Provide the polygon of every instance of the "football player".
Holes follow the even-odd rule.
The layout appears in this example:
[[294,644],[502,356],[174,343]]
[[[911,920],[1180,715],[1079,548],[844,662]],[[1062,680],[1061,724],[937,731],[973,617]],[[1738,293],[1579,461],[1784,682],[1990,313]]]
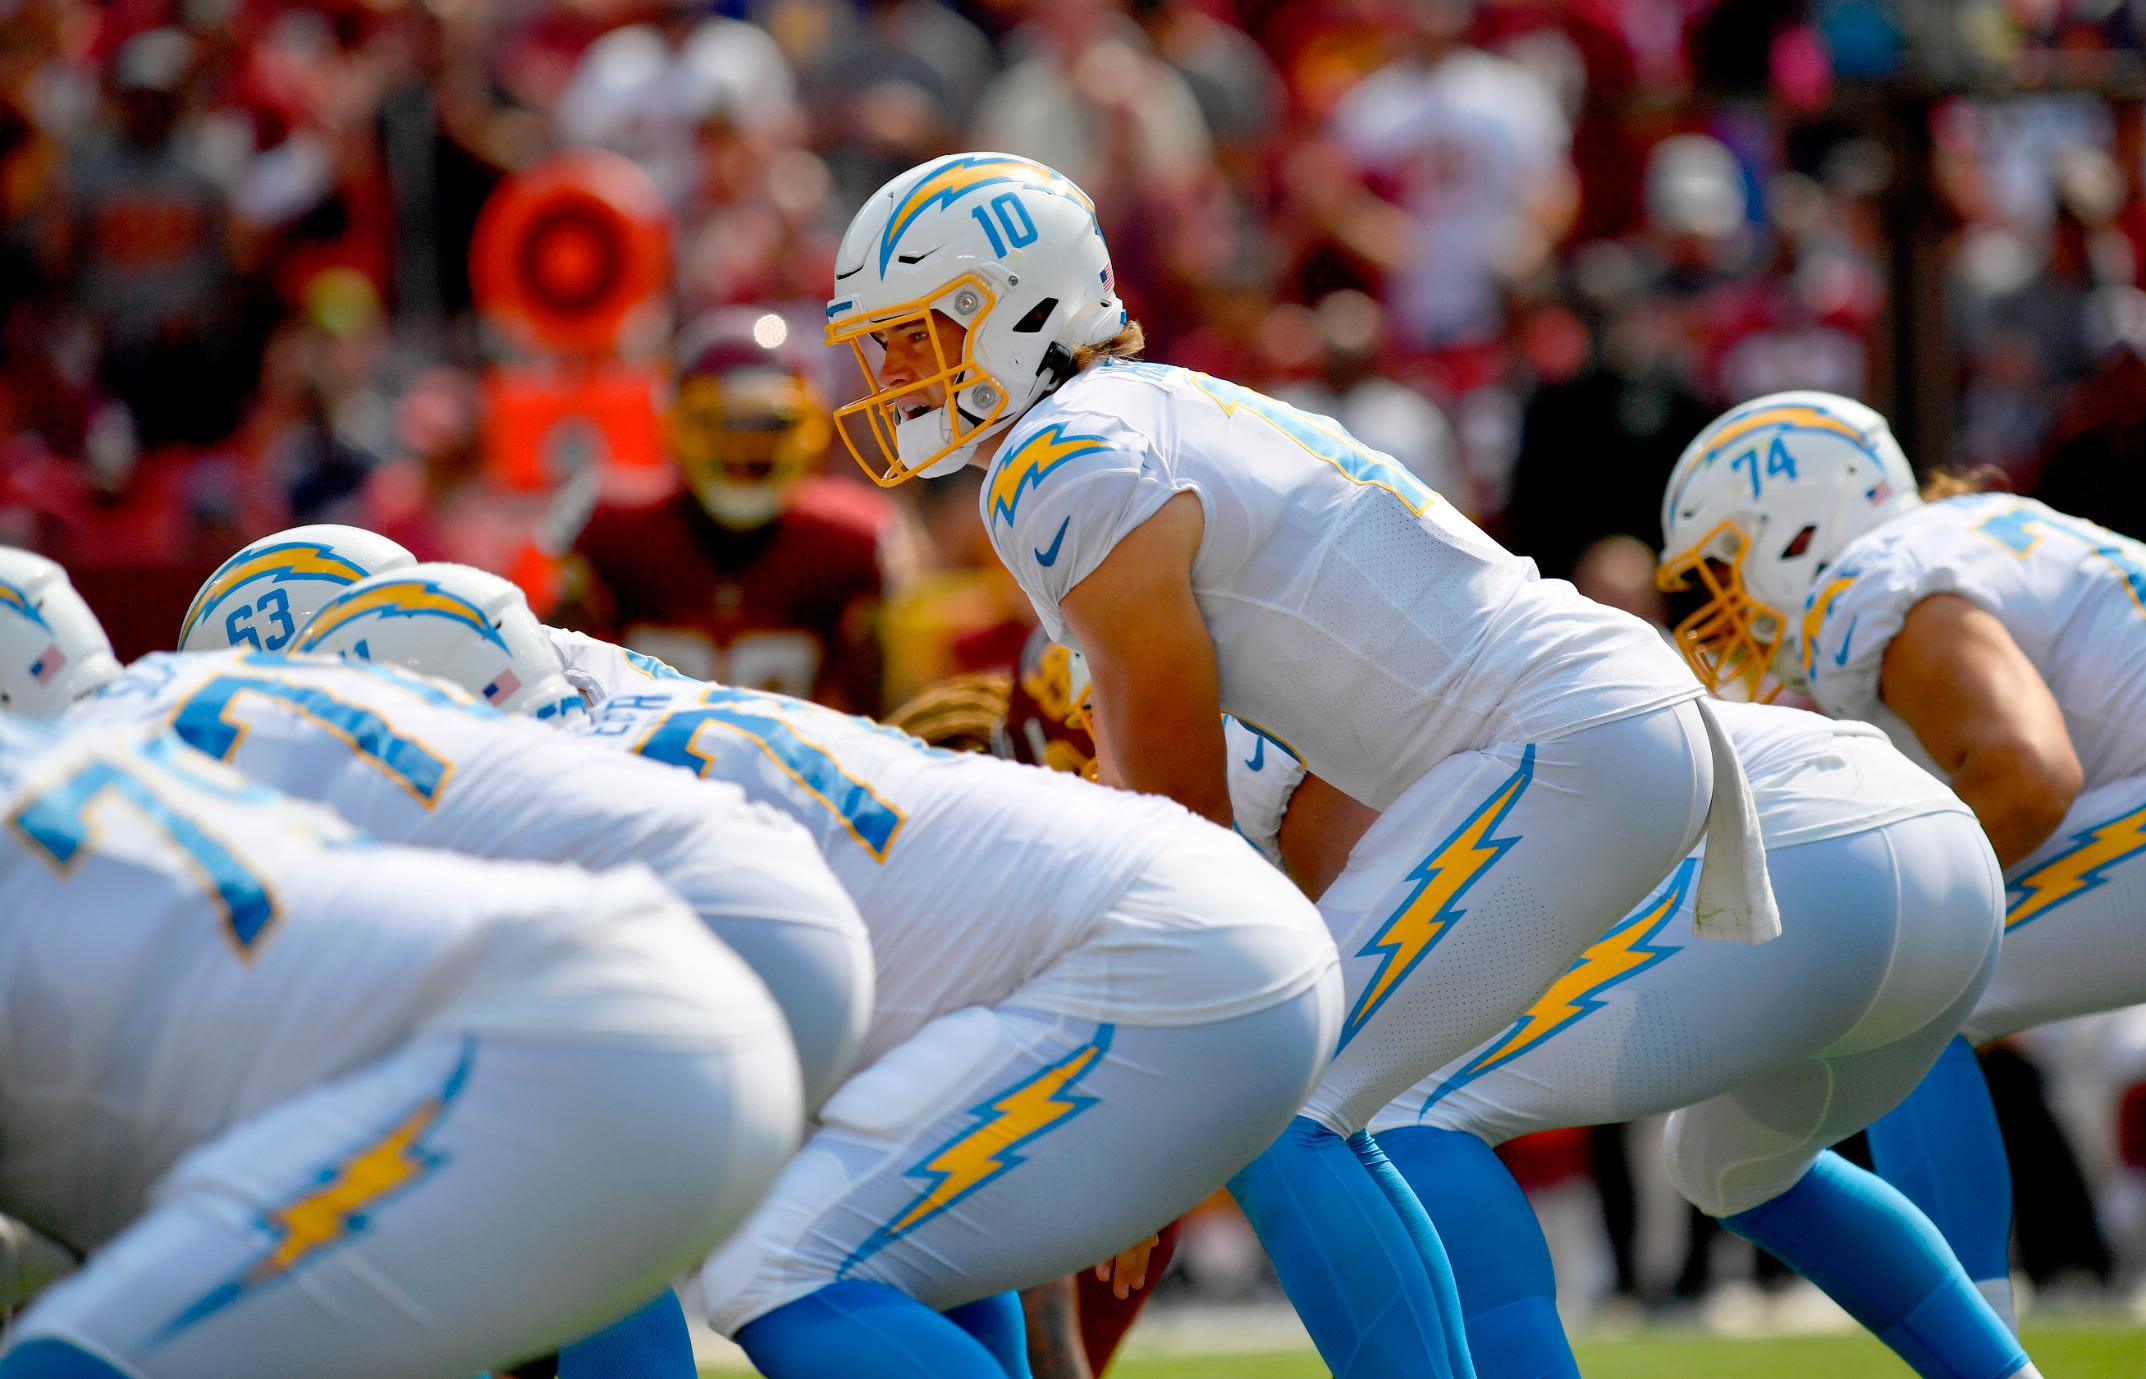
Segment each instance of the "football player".
[[568,583],[573,606],[565,619],[597,635],[628,641],[700,676],[781,692],[867,713],[880,708],[881,657],[876,626],[895,514],[881,494],[819,474],[831,438],[825,405],[779,315],[729,308],[704,317],[685,330],[678,344],[676,394],[668,414],[668,443],[683,485],[655,499],[599,503],[573,544]]
[[286,650],[296,632],[325,601],[357,579],[415,563],[414,555],[394,541],[361,528],[331,524],[316,524],[287,529],[247,544],[214,571],[196,594],[181,624],[178,645],[180,651],[204,651],[235,647],[274,652]]
[[14,1326],[0,1372],[7,1379],[369,1379],[382,1374],[466,1375],[540,1351],[616,1318],[729,1233],[762,1196],[801,1132],[800,1080],[782,1020],[760,983],[646,872],[497,862],[375,844],[326,811],[285,799],[156,728],[7,717],[0,724],[0,997],[13,1017],[0,1125],[0,1207],[88,1256],[82,1270],[50,1287]]
[[[488,708],[456,688],[383,667],[244,650],[147,656],[122,671],[109,659],[97,621],[53,561],[0,547],[0,697],[38,716],[57,714],[76,698],[75,716],[110,722],[166,722],[192,746],[289,795],[328,806],[375,838],[493,858],[560,861],[600,870],[638,862],[649,866],[763,977],[792,1026],[813,1109],[850,1069],[870,1010],[870,949],[856,910],[802,829],[726,789],[713,794],[662,771]],[[506,581],[470,570],[473,598],[464,599],[408,578],[346,618],[355,626],[388,617],[423,628],[430,620],[487,624],[492,638],[477,643],[502,658],[508,642],[549,650],[543,631]],[[584,712],[579,694],[557,672],[500,695],[499,707],[540,716],[562,703]],[[47,634],[77,668],[63,695],[37,682]],[[13,612],[7,589],[25,590],[44,628]]]
[[[1903,1195],[1829,1150],[1909,1094],[1977,1002],[1995,964],[2004,900],[1997,865],[1967,808],[1872,729],[1785,708],[1730,703],[1719,710],[1752,783],[1784,934],[1763,947],[1691,941],[1696,856],[1684,861],[1507,1029],[1438,1071],[1374,1117],[1373,1133],[1430,1211],[1452,1253],[1473,1361],[1481,1379],[1577,1379],[1579,1371],[1558,1319],[1549,1254],[1527,1200],[1491,1149],[1524,1133],[1670,1113],[1666,1145],[1671,1179],[1687,1200],[1806,1274],[1926,1377],[2034,1375],[2036,1371],[1927,1219]],[[1337,817],[1376,822],[1269,742],[1232,722],[1231,783],[1240,829],[1317,892],[1341,862],[1331,852]],[[1297,793],[1324,826],[1288,818]]]
[[1829,715],[1872,721],[1955,790],[1979,818],[2008,879],[2006,929],[1996,976],[1956,1044],[1913,1098],[1871,1130],[1874,1161],[1936,1220],[1986,1294],[2009,1316],[2010,1173],[1970,1046],[2045,1022],[2146,1001],[2146,946],[2138,942],[2138,918],[2146,902],[2146,545],[2032,501],[1940,477],[1925,497],[1882,416],[1846,397],[1806,392],[1766,396],[1730,410],[1692,440],[1673,471],[1664,500],[1664,585],[1699,590],[1703,604],[1675,629],[1679,646],[1710,688],[1764,697],[1775,682],[1807,692]]
[[[857,1074],[821,1110],[820,1125],[747,1231],[708,1261],[698,1280],[712,1325],[736,1338],[770,1379],[840,1375],[991,1379],[1018,1372],[1025,1340],[1014,1290],[1062,1276],[1141,1240],[1210,1192],[1273,1140],[1317,1077],[1340,1023],[1337,959],[1314,910],[1279,877],[1246,867],[1243,841],[1164,800],[1131,798],[1058,773],[929,748],[904,733],[789,697],[688,679],[663,663],[575,633],[558,632],[550,662],[599,702],[581,731],[616,748],[734,784],[804,823],[863,914],[875,952],[876,1006]],[[446,669],[452,652],[384,623],[368,635],[373,655]],[[300,647],[347,650],[352,633],[306,629]]]
[[1339,1376],[1465,1375],[1468,1363],[1449,1271],[1424,1212],[1363,1131],[1376,1110],[1513,1019],[1709,831],[1699,930],[1760,940],[1778,929],[1742,772],[1683,668],[1639,620],[1588,602],[1498,546],[1400,464],[1319,418],[1221,378],[1134,360],[1142,335],[1125,314],[1090,200],[1055,170],[1009,154],[969,153],[936,159],[890,181],[855,216],[838,250],[826,338],[856,351],[868,394],[835,413],[846,444],[880,484],[982,465],[981,515],[997,550],[1054,638],[1087,653],[1104,779],[1173,798],[1222,824],[1230,819],[1221,714],[1226,708],[1292,746],[1324,777],[1385,816],[1346,891],[1352,907],[1324,910],[1343,957],[1349,1008],[1336,1059],[1291,1131],[1233,1184],[1324,1357]]

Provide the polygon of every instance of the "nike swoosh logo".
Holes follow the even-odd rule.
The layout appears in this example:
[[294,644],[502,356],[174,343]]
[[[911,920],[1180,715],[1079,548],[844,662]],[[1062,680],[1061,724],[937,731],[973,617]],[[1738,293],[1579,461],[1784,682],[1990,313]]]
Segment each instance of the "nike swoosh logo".
[[1860,619],[1859,613],[1844,634],[1841,646],[1832,660],[1838,669],[1844,666],[1848,657],[1853,637]]
[[1255,738],[1255,751],[1253,757],[1245,761],[1246,768],[1252,771],[1259,771],[1263,768],[1265,738]]
[[1038,564],[1045,567],[1052,566],[1058,557],[1070,522],[1070,514],[1062,523],[1048,550],[1035,550],[1034,554]]

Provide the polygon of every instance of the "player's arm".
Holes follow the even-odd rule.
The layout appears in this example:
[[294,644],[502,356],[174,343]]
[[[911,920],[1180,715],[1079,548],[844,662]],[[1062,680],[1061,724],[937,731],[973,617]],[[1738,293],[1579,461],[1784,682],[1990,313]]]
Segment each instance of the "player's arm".
[[1308,897],[1317,900],[1345,868],[1355,844],[1380,815],[1315,775],[1306,774],[1292,794],[1279,831],[1279,847],[1286,870]]
[[1938,594],[1918,602],[1886,650],[1880,680],[1881,699],[1912,728],[1934,762],[1949,775],[1951,787],[1976,814],[2001,862],[2009,868],[2046,840],[2058,827],[2082,786],[2083,773],[2057,703],[2041,676],[1997,618],[1970,600],[1955,594]]
[[1198,497],[1188,492],[1172,496],[1146,521],[1120,539],[1105,559],[1062,599],[1060,609],[1087,658],[1092,680],[1098,754],[1104,781],[1166,796],[1219,823],[1231,820],[1215,650],[1194,598],[1191,572],[1205,523]]

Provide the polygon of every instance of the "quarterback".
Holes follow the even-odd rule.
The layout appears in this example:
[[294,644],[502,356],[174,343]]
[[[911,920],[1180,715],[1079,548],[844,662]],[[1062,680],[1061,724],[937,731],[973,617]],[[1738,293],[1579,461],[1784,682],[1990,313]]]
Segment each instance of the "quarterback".
[[1589,602],[1502,549],[1394,460],[1359,443],[1337,425],[1220,378],[1133,360],[1142,338],[1115,294],[1112,268],[1087,195],[1049,167],[1002,153],[970,153],[937,159],[894,178],[857,213],[838,250],[826,336],[857,354],[868,393],[835,413],[846,445],[880,484],[983,466],[982,517],[997,550],[1053,636],[1088,656],[1103,777],[1230,821],[1221,711],[1238,714],[1386,820],[1378,850],[1360,852],[1347,907],[1323,910],[1343,959],[1347,1009],[1336,1058],[1288,1134],[1232,1184],[1328,1363],[1342,1377],[1467,1373],[1450,1273],[1422,1209],[1362,1131],[1385,1103],[1509,1022],[1708,832],[1714,837],[1698,903],[1703,933],[1762,941],[1777,929],[1747,789],[1692,680],[1644,624]]
[[[1785,932],[1763,947],[1692,941],[1695,857],[1685,860],[1508,1028],[1435,1073],[1374,1117],[1373,1130],[1450,1242],[1475,1367],[1481,1379],[1576,1379],[1579,1372],[1557,1317],[1549,1259],[1531,1208],[1490,1148],[1527,1132],[1668,1113],[1669,1176],[1687,1199],[1809,1276],[1926,1377],[2034,1375],[2016,1340],[1975,1289],[1931,1223],[1901,1195],[1828,1149],[1898,1103],[1917,1085],[1982,994],[1995,962],[2004,901],[1997,865],[1966,807],[1871,728],[1768,705],[1724,704],[1719,708],[1752,784]],[[1287,817],[1305,776],[1301,764],[1232,722],[1231,787],[1241,830],[1315,890],[1333,866],[1320,855],[1334,829],[1310,835]],[[1332,787],[1303,783],[1302,803],[1333,818]],[[1813,1194],[1832,1204],[1808,1211]]]
[[0,1098],[0,1208],[89,1256],[82,1270],[48,1288],[14,1326],[0,1374],[15,1379],[368,1379],[381,1374],[467,1375],[540,1352],[620,1316],[735,1228],[763,1195],[801,1131],[801,1089],[781,1017],[758,981],[646,872],[485,861],[373,843],[328,812],[289,800],[196,752],[160,727],[0,719],[0,995],[12,1017],[5,1096]]
[[1806,691],[1829,715],[1870,721],[1949,784],[1976,814],[2006,872],[2008,913],[1998,967],[1985,996],[1922,1089],[1870,1132],[1875,1164],[1929,1212],[1998,1309],[2009,1315],[2009,1168],[1970,1046],[2045,1022],[2146,1001],[2146,947],[2138,943],[2138,919],[2146,904],[2146,545],[2031,501],[1940,477],[1925,497],[1883,418],[1858,402],[1820,392],[1765,396],[1727,412],[1692,441],[1674,469],[1664,501],[1664,584],[1697,586],[1705,600],[1677,631],[1680,646],[1708,685],[1763,696],[1771,680]]
[[[1164,800],[1130,798],[1057,773],[932,749],[903,733],[791,697],[688,679],[664,663],[576,633],[556,632],[540,656],[518,657],[520,679],[565,672],[597,705],[569,727],[611,747],[732,784],[803,823],[864,917],[875,957],[875,1009],[856,1074],[822,1108],[818,1127],[751,1224],[702,1268],[698,1284],[711,1324],[736,1338],[770,1379],[841,1375],[1002,1379],[1025,1342],[1014,1290],[1069,1273],[1135,1243],[1215,1189],[1278,1134],[1313,1083],[1339,1028],[1340,992],[1334,950],[1314,910],[1279,877],[1243,867],[1244,843]],[[368,630],[332,626],[333,603],[297,639],[301,649],[351,652],[362,635],[373,655],[477,683],[498,669],[390,621]],[[467,577],[451,567],[416,567],[450,590]]]

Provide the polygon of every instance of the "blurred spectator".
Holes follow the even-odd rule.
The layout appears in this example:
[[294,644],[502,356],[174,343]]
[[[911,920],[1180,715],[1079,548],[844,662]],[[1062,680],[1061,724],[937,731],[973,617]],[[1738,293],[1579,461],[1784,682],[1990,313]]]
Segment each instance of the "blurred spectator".
[[1031,156],[1056,168],[1080,185],[1106,215],[1150,187],[1175,185],[1198,178],[1212,157],[1209,130],[1187,82],[1152,52],[1145,36],[1114,0],[1057,0],[1039,8],[1007,40],[1015,61],[987,87],[978,106],[970,137],[976,145]]
[[1570,128],[1565,114],[1535,76],[1519,65],[1462,43],[1472,6],[1465,0],[1410,0],[1411,32],[1401,56],[1356,86],[1333,113],[1332,133],[1340,150],[1387,199],[1336,189],[1323,209],[1328,230],[1386,278],[1386,296],[1401,344],[1410,348],[1474,345],[1493,337],[1502,323],[1501,287],[1536,270],[1562,236],[1574,213],[1576,190],[1569,159]]
[[2056,422],[2047,458],[2036,488],[2037,496],[2064,512],[2076,514],[2125,533],[2146,533],[2146,293],[2127,285],[2100,289],[2086,310],[2086,333],[2098,359],[2091,372],[2072,389]]
[[700,184],[699,136],[704,124],[719,121],[749,129],[765,129],[796,120],[795,83],[784,54],[764,30],[737,20],[707,14],[707,6],[697,0],[638,0],[627,7],[641,20],[611,31],[587,48],[558,99],[554,117],[562,141],[606,148],[634,159],[648,171],[673,205],[683,208]]
[[98,385],[123,410],[111,423],[129,433],[117,443],[127,449],[213,442],[231,434],[253,382],[255,359],[243,338],[230,189],[204,169],[202,155],[182,139],[194,43],[180,30],[161,27],[128,39],[111,65],[105,120],[90,128],[71,153],[57,204],[56,258],[91,342]]

